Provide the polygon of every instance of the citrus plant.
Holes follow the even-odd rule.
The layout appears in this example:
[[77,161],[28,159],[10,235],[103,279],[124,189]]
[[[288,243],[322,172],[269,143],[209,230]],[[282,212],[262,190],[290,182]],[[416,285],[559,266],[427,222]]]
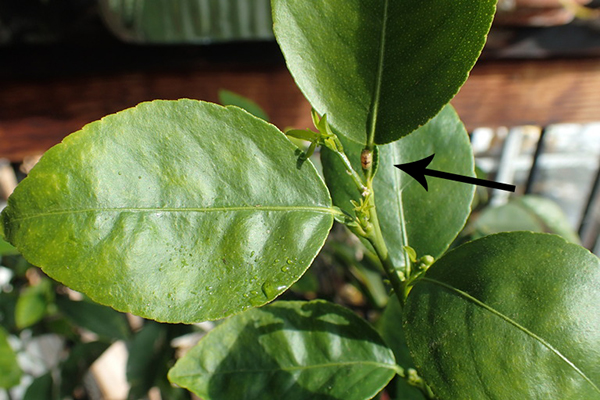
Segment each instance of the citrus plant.
[[[293,77],[313,107],[314,130],[289,130],[286,135],[312,143],[303,153],[279,129],[241,109],[192,100],[148,102],[91,123],[48,151],[11,197],[0,223],[4,235],[27,259],[55,279],[107,306],[159,321],[191,323],[228,317],[169,371],[170,380],[206,399],[372,399],[396,376],[402,377],[387,391],[398,398],[481,399],[600,399],[600,335],[600,260],[585,249],[554,235],[526,232],[497,233],[446,251],[468,218],[474,186],[438,179],[429,181],[429,192],[393,166],[436,154],[432,167],[474,177],[473,157],[464,127],[448,103],[465,81],[482,48],[494,13],[494,0],[402,0],[273,0],[274,31]],[[321,300],[306,302],[272,302],[306,272],[328,235],[334,221],[344,224],[378,256],[393,294],[377,330],[349,310]],[[321,147],[324,181],[308,158],[317,146]]]

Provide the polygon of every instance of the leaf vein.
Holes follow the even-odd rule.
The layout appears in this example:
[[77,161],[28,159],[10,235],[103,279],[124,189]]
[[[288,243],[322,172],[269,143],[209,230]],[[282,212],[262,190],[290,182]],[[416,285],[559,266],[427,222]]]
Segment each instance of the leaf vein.
[[[280,371],[288,372],[291,371],[305,370],[321,368],[338,368],[346,366],[363,365],[392,370],[397,373],[396,365],[368,361],[350,361],[352,362],[329,363],[309,365],[294,366],[265,369],[237,369],[225,371],[212,372],[211,375],[219,375],[239,373],[248,373],[252,374],[257,373],[270,373]],[[183,375],[178,375],[178,378],[183,377],[193,377],[199,375],[195,371],[194,373]]]
[[388,9],[389,0],[384,1],[383,19],[380,43],[379,56],[374,97],[371,110],[371,123],[369,130],[367,141],[367,146],[374,144],[379,105],[381,94],[381,89],[383,82],[383,69],[385,58],[386,37],[387,31]]
[[[410,246],[408,238],[407,228],[406,223],[403,206],[403,192],[406,186],[401,188],[402,182],[401,173],[399,169],[393,173],[394,182],[398,190],[395,190],[396,194],[398,210],[400,221],[400,227],[402,234],[402,238],[403,242],[402,246]],[[410,260],[406,250],[403,249],[402,252],[405,264],[404,269],[406,274],[410,274]],[[393,150],[395,154],[395,159],[400,159],[400,151],[398,147],[394,145]]]
[[47,212],[10,219],[11,223],[30,219],[41,218],[49,216],[72,214],[97,213],[107,212],[128,213],[178,213],[193,212],[197,213],[220,212],[241,212],[245,211],[262,212],[269,212],[273,211],[278,212],[309,212],[331,214],[337,215],[342,213],[334,208],[313,206],[255,206],[216,207],[194,208],[97,208],[66,210],[60,210]]
[[527,335],[541,343],[544,346],[554,353],[562,360],[572,368],[600,394],[600,388],[580,369],[557,349],[548,342],[536,334],[504,314],[465,292],[443,282],[429,278],[423,278],[420,280],[441,286],[476,304],[512,325]]

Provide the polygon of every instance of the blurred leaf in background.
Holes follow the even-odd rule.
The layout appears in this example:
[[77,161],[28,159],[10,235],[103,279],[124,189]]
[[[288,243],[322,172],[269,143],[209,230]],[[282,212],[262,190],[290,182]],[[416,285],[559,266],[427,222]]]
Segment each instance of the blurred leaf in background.
[[224,89],[219,91],[219,102],[225,106],[229,106],[231,105],[236,106],[245,110],[251,114],[268,122],[269,121],[269,117],[265,111],[255,102],[245,97],[233,92]]
[[109,28],[121,40],[139,43],[202,43],[238,40],[273,40],[270,0],[202,0],[198,1],[182,0],[100,0],[101,13]]
[[17,328],[22,329],[29,327],[40,321],[46,313],[48,305],[48,303],[52,301],[54,293],[51,281],[48,279],[42,279],[39,283],[23,288],[16,303],[15,316],[15,320]]
[[169,368],[173,366],[175,359],[175,351],[170,343],[175,338],[191,332],[194,329],[190,326],[173,324],[163,324],[152,321],[146,321],[143,328],[128,342],[129,354],[127,365],[127,378],[130,385],[128,399],[135,400],[144,397],[152,387],[156,386],[160,389],[163,399],[180,399],[189,398],[189,393],[182,389],[172,387],[166,378]]
[[0,327],[0,388],[10,388],[17,385],[20,381],[22,374],[22,372],[17,362],[16,354],[8,342],[8,334],[4,328]]
[[36,378],[27,389],[23,397],[23,400],[34,400],[49,399],[53,399],[53,380],[51,372],[49,372]]
[[13,255],[18,254],[18,251],[11,245],[5,241],[1,238],[0,239],[0,257],[6,255]]
[[565,214],[557,204],[549,199],[532,195],[511,198],[505,205],[484,208],[479,215],[470,222],[465,232],[472,239],[496,233],[508,231],[527,231],[553,233],[561,236],[565,239],[576,244],[580,243],[578,235],[571,227]]

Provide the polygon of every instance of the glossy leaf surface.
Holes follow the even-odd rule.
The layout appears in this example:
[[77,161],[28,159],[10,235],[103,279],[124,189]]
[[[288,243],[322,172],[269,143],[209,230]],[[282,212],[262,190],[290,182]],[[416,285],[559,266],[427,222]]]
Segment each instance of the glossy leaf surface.
[[492,235],[466,244],[448,253],[431,267],[424,278],[416,284],[409,295],[404,314],[407,340],[417,367],[441,399],[600,399],[600,289],[600,260],[588,251],[557,236],[530,232],[514,232]]
[[[425,190],[420,184],[407,174],[394,167],[394,165],[419,160],[435,153],[435,157],[428,168],[470,176],[474,176],[472,152],[468,136],[456,113],[451,106],[447,106],[439,115],[409,136],[400,141],[379,147],[379,167],[374,182],[375,200],[382,231],[393,262],[398,266],[405,265],[403,247],[408,245],[414,249],[419,257],[426,255],[437,257],[443,253],[463,227],[470,212],[470,205],[475,186],[457,182],[428,177],[429,191]],[[353,210],[350,199],[359,201],[359,193],[336,155],[326,149],[322,149],[322,157],[324,174],[335,205],[352,214]],[[345,140],[344,149],[356,170],[360,172],[360,156],[362,146]]]
[[88,125],[49,151],[10,197],[0,224],[6,236],[30,262],[43,268],[47,274],[100,303],[160,321],[189,322],[220,318],[270,301],[286,289],[303,274],[323,244],[333,221],[331,202],[326,188],[310,162],[297,166],[296,147],[275,127],[234,106],[228,108],[192,100],[146,102]]
[[419,0],[398,1],[392,0],[273,0],[274,24],[275,35],[297,84],[314,108],[321,114],[327,114],[330,123],[345,136],[358,143],[365,144],[368,130],[375,128],[375,142],[379,144],[392,142],[408,134],[437,114],[441,109],[457,92],[466,79],[482,48],[495,11],[495,0],[431,0],[426,2]]
[[205,400],[226,399],[299,399],[348,400],[369,399],[382,389],[395,374],[395,364],[392,352],[370,325],[350,311],[334,304],[322,301],[302,302],[284,302],[280,301],[259,309],[254,309],[233,317],[209,333],[200,343],[181,359],[169,373],[169,380],[189,389]]
[[0,326],[0,388],[10,388],[19,384],[22,372],[17,362],[16,354],[15,353],[8,342],[7,338],[8,334],[3,327]]

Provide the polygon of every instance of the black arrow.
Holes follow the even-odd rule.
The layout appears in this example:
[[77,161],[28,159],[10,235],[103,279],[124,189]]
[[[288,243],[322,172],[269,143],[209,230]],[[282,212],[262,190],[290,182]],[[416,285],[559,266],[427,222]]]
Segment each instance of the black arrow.
[[512,185],[486,180],[440,171],[430,169],[426,168],[434,158],[435,154],[432,155],[423,159],[413,162],[395,165],[394,166],[407,173],[416,180],[428,191],[428,184],[425,175],[471,184],[477,185],[513,192],[515,191],[516,187]]

